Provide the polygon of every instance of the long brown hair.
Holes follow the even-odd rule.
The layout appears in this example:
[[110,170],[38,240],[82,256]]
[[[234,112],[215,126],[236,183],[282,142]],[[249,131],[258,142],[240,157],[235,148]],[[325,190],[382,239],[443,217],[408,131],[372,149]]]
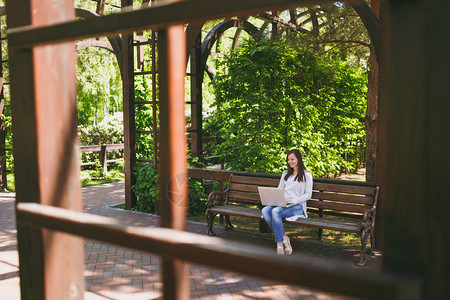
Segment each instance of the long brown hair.
[[291,149],[286,155],[287,173],[284,178],[284,180],[286,180],[291,176],[293,175],[294,169],[290,167],[290,166],[287,162],[288,161],[288,157],[290,154],[294,154],[298,160],[298,173],[295,178],[294,180],[301,182],[302,182],[306,179],[305,177],[305,173],[306,169],[304,165],[302,155],[298,149]]

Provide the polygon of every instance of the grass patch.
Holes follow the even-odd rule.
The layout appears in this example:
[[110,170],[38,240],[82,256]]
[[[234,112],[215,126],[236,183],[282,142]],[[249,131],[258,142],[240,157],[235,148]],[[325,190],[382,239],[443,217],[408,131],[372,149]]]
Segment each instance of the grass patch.
[[103,178],[105,179],[99,178],[98,178],[90,180],[82,181],[82,187],[87,187],[92,186],[99,185],[103,184],[117,182],[122,181],[125,179],[113,178]]
[[80,174],[80,178],[82,183],[82,187],[86,187],[91,186],[114,182],[123,181],[124,179],[124,173],[119,170],[114,169],[110,169],[106,174],[101,174],[96,170],[89,170],[81,171]]
[[124,209],[125,211],[126,207],[125,203],[121,203],[123,204],[118,204],[113,206],[113,208]]
[[[123,181],[124,179],[124,174],[117,170],[111,170],[103,176],[99,177],[95,177],[94,171],[81,171],[80,177],[82,182],[82,187],[86,187],[108,183]],[[7,173],[7,190],[15,193],[15,177],[13,173]]]

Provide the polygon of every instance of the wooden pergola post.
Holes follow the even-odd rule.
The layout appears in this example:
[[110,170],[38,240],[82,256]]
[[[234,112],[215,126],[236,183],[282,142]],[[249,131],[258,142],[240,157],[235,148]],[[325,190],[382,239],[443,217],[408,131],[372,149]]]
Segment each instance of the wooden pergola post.
[[190,63],[191,75],[192,73],[190,87],[191,85],[191,153],[192,157],[202,156],[203,146],[203,135],[202,124],[203,120],[202,115],[203,108],[202,103],[202,85],[203,77],[201,73],[203,69],[201,63],[201,33],[200,31],[195,40],[193,49],[191,50]]
[[449,122],[450,106],[449,96],[450,42],[450,2],[446,0],[426,0],[404,1],[384,0],[381,7],[380,84],[378,157],[376,179],[380,186],[380,201],[382,213],[378,223],[382,228],[384,240],[383,255],[383,267],[385,271],[418,275],[423,279],[423,299],[450,299],[449,278],[450,269],[448,252],[449,246],[448,231],[450,227],[448,186],[450,165],[448,150],[450,146],[450,126]]
[[[121,64],[123,88],[123,105],[124,139],[124,164],[125,186],[125,199],[126,209],[130,209],[136,204],[136,198],[131,188],[135,183],[135,179],[133,175],[133,170],[135,166],[136,162],[135,113],[134,96],[134,57],[133,34],[127,33],[122,35],[122,51]],[[133,4],[133,0],[122,0],[121,2],[122,8]]]
[[[187,145],[185,131],[186,122],[185,113],[184,86],[186,67],[186,39],[183,25],[177,25],[158,31],[159,58],[158,62],[160,97],[160,130],[159,189],[161,226],[185,231],[188,202],[187,169]],[[180,260],[162,257],[162,267],[164,286],[164,298],[169,299],[189,299],[188,264]]]
[[[16,196],[17,203],[34,202],[78,211],[82,210],[77,132],[76,89],[76,59],[75,44],[70,42],[10,50],[12,108]],[[82,238],[64,233],[18,225],[18,241],[22,299],[83,299],[85,287],[83,274],[84,268],[84,247]],[[33,0],[10,0],[6,3],[8,18],[8,28],[29,25],[41,25],[72,20],[75,16],[73,1]]]

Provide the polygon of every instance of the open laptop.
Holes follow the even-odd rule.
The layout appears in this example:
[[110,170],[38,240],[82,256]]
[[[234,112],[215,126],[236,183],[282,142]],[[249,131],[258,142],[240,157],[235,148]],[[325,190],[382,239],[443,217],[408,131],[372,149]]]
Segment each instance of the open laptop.
[[286,207],[287,205],[283,189],[279,188],[269,187],[258,187],[258,191],[260,196],[261,203],[266,206],[270,205],[271,206],[279,206]]

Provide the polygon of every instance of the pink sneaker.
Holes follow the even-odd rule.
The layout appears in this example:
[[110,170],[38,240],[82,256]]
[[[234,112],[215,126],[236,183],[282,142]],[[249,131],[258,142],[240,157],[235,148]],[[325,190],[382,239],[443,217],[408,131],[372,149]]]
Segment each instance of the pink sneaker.
[[292,247],[290,243],[290,240],[288,236],[284,235],[284,239],[283,243],[284,247],[284,252],[287,256],[288,255],[292,254]]

